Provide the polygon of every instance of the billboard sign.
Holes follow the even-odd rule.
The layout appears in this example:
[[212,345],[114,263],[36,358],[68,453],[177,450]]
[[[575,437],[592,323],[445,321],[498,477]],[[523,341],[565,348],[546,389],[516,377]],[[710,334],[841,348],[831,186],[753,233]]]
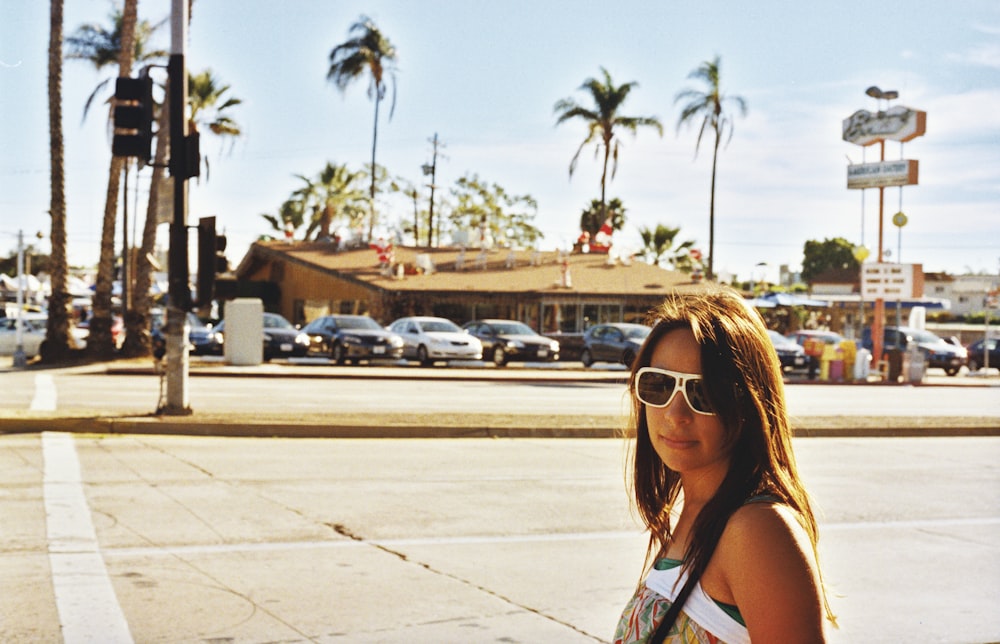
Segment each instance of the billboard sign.
[[847,167],[847,189],[861,189],[893,186],[916,185],[918,181],[919,164],[917,160],[898,160],[870,163],[852,164]]
[[925,134],[926,128],[926,112],[900,106],[896,106],[887,110],[874,113],[864,110],[859,110],[843,121],[842,139],[848,142],[866,146],[886,140],[905,142]]
[[923,297],[924,285],[924,277],[921,264],[902,264],[872,263],[862,265],[862,294],[865,299],[885,299],[892,300],[918,298]]

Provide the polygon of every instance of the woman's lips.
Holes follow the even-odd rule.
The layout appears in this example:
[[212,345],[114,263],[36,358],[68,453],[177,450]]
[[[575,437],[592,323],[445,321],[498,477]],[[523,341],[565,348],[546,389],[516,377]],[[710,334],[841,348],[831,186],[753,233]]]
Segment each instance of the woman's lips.
[[664,445],[672,449],[688,449],[694,447],[697,443],[697,441],[672,438],[660,435],[659,439]]

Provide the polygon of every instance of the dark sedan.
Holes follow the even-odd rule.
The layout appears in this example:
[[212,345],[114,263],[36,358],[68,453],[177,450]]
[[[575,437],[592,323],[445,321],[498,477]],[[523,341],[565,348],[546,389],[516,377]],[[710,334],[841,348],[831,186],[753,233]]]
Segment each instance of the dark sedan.
[[987,365],[987,353],[986,348],[988,345],[988,364],[991,369],[996,368],[1000,368],[1000,340],[991,337],[988,341],[984,340],[979,340],[969,345],[967,349],[968,359],[968,369],[971,371],[977,371]]
[[589,367],[596,362],[607,362],[623,364],[629,367],[652,328],[645,325],[629,323],[606,323],[592,326],[583,335],[584,346],[581,353],[581,361],[585,367]]
[[496,366],[504,366],[511,361],[537,362],[558,360],[560,347],[557,341],[541,335],[522,322],[509,320],[487,319],[468,322],[462,328],[480,340],[483,347],[483,355],[485,359],[491,359]]
[[782,335],[776,331],[768,330],[768,334],[779,358],[780,363],[783,370],[797,370],[806,369],[808,365],[808,360],[803,347],[794,341]]
[[312,321],[301,330],[309,337],[309,354],[327,356],[338,365],[361,360],[384,359],[400,359],[403,353],[404,343],[400,336],[385,329],[369,316],[363,315],[326,315]]

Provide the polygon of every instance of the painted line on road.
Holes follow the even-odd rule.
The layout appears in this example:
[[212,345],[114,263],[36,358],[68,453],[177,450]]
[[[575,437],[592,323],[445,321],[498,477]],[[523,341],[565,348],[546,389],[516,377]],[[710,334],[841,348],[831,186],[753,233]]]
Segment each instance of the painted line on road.
[[56,389],[54,379],[51,374],[37,374],[35,377],[35,391],[30,406],[30,410],[35,411],[52,411],[56,410]]
[[89,642],[131,644],[133,640],[126,620],[119,604],[99,549],[90,511],[83,492],[79,462],[73,437],[69,434],[42,432],[44,470],[44,494],[49,556],[54,591],[64,642],[70,644]]
[[[637,531],[605,531],[530,535],[495,535],[356,540],[352,539],[313,541],[215,544],[153,547],[124,547],[104,549],[103,553],[106,557],[145,557],[265,552],[380,546],[388,548],[421,546],[505,544],[629,539],[645,539],[645,533]],[[1000,525],[1000,516],[979,518],[900,521],[880,521],[820,524],[820,532],[847,530],[899,528],[908,529],[991,526]]]

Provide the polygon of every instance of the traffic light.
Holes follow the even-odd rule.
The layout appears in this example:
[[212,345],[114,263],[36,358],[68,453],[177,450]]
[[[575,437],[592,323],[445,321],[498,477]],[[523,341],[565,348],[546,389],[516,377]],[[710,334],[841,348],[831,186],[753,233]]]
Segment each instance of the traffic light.
[[208,306],[215,295],[216,275],[229,272],[229,264],[224,252],[227,246],[227,237],[216,233],[216,217],[200,217],[198,227],[198,263],[197,286],[197,302],[199,306]]
[[148,75],[138,78],[120,77],[116,79],[115,102],[113,113],[114,132],[112,144],[112,152],[115,157],[138,157],[144,164],[149,161],[151,154],[153,112],[152,80]]

